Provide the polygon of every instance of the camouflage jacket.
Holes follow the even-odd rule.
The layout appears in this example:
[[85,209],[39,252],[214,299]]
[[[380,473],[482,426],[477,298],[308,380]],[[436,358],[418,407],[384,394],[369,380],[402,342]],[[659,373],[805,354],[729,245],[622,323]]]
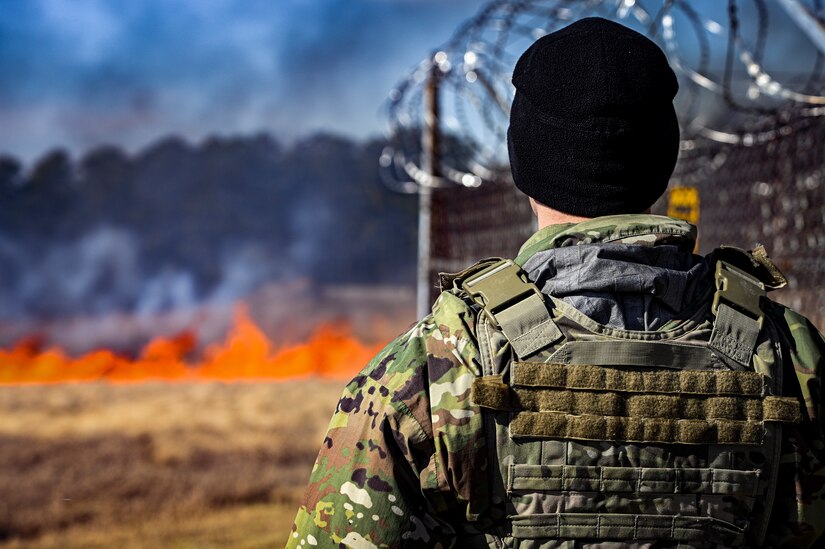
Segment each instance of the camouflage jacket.
[[[480,352],[476,334],[477,308],[453,291],[444,291],[433,306],[433,312],[387,346],[348,385],[332,419],[286,547],[459,547],[461,536],[488,527],[488,510],[492,496],[489,482],[490,468],[481,411],[470,399],[470,386],[480,374]],[[764,308],[777,327],[793,372],[786,373],[785,394],[796,396],[805,403],[802,423],[784,432],[779,479],[767,542],[771,546],[803,547],[812,545],[825,532],[825,450],[822,419],[821,380],[825,366],[825,339],[807,319],[785,307],[772,302]],[[692,250],[697,230],[687,223],[654,215],[615,216],[543,228],[524,244],[516,262],[522,265],[541,251],[568,246],[615,243],[657,246],[665,243]],[[657,330],[672,329],[677,319],[656,326]]]

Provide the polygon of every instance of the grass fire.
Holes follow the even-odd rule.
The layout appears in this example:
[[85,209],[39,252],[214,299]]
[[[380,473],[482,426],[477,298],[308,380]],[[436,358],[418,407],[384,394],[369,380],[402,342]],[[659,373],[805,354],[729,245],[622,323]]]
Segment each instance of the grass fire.
[[255,307],[239,304],[225,336],[214,343],[198,343],[196,326],[169,337],[154,337],[134,356],[106,349],[74,354],[57,345],[46,345],[29,336],[0,354],[0,465],[0,548],[51,547],[174,546],[178,547],[273,546],[285,540],[323,434],[343,385],[381,349],[387,328],[379,337],[359,337],[358,328],[343,320],[319,322],[304,341],[277,342],[255,319]]
[[157,381],[189,382],[218,380],[227,381],[242,381],[281,380],[305,376],[317,376],[342,379],[353,376],[383,345],[367,345],[354,337],[347,325],[324,324],[318,327],[305,343],[279,345],[269,339],[250,317],[246,306],[238,305],[234,325],[227,335],[225,341],[207,346],[201,359],[192,363],[191,356],[197,344],[195,335],[187,330],[173,337],[152,339],[133,360],[108,350],[97,350],[72,358],[59,348],[40,349],[36,339],[25,339],[10,350],[0,350],[0,384],[15,384],[108,381],[115,383]]

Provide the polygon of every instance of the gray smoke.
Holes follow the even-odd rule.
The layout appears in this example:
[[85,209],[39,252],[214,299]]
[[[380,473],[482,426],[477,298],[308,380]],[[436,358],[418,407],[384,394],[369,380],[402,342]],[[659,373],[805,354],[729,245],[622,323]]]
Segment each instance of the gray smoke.
[[51,152],[26,171],[15,159],[0,157],[0,346],[7,346],[18,336],[73,319],[126,315],[151,321],[177,312],[230,307],[234,301],[253,295],[266,285],[304,279],[316,284],[410,284],[414,273],[416,197],[394,194],[380,183],[376,160],[384,144],[378,141],[358,143],[338,137],[314,136],[286,150],[268,136],[228,139],[213,138],[196,147],[177,139],[164,140],[133,157],[111,147],[95,150],[75,162],[61,151]]

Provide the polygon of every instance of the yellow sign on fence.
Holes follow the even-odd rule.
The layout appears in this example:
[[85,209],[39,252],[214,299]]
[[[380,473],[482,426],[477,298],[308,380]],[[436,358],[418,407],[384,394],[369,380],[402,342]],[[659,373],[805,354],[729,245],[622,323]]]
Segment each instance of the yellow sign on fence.
[[[700,201],[698,188],[690,186],[671,187],[669,195],[667,215],[675,218],[682,219],[697,226],[700,218]],[[699,246],[698,237],[694,248],[694,252],[698,252]]]
[[693,224],[698,224],[700,216],[700,201],[698,188],[689,186],[675,187],[670,190],[667,215],[671,217],[682,219]]

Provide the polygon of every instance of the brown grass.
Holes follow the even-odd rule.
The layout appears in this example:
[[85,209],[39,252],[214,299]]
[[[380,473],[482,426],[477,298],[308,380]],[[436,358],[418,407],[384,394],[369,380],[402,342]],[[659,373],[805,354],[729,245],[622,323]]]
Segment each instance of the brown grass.
[[106,384],[0,388],[0,539],[3,547],[89,547],[118,546],[151,547],[270,546],[284,543],[326,426],[344,384],[311,380],[276,384],[163,384],[114,386]]

